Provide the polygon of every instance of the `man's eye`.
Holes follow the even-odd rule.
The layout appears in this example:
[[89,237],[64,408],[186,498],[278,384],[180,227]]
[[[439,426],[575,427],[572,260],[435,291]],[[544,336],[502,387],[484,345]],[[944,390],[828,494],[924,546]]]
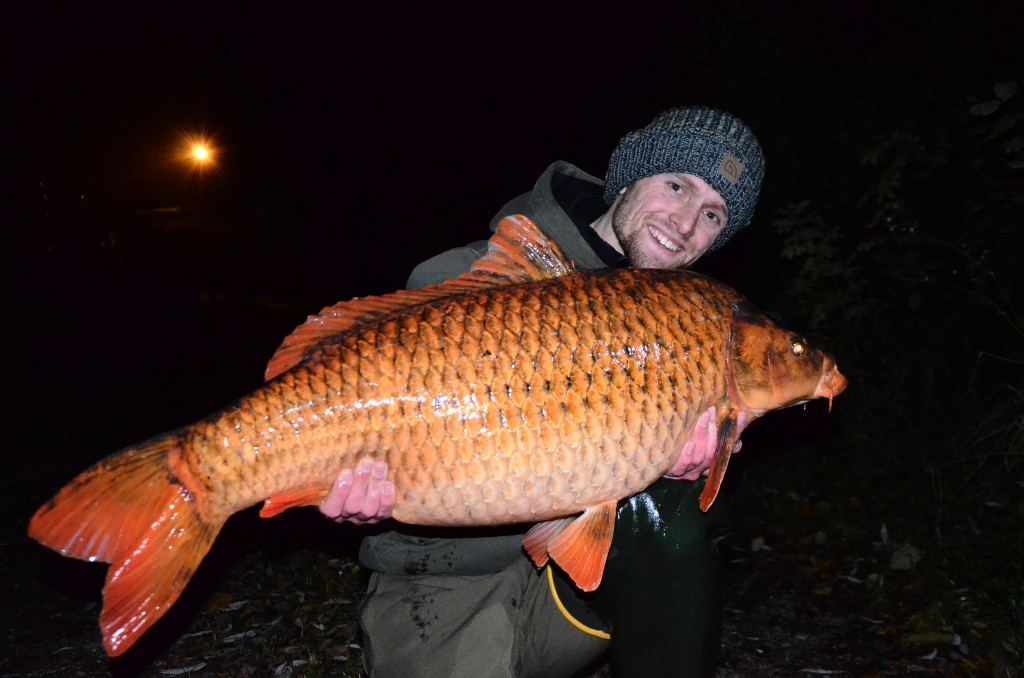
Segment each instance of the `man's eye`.
[[677,183],[671,182],[669,183],[670,189],[674,192],[678,192],[682,190],[682,186]]
[[720,219],[719,215],[710,211],[705,212],[705,214],[708,219],[714,223],[719,223]]

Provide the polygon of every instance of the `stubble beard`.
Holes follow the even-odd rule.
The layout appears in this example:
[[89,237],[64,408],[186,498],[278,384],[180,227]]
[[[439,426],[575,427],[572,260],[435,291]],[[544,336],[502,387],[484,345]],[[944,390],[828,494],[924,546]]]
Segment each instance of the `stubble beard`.
[[[633,188],[631,185],[622,196],[615,208],[612,217],[612,229],[631,268],[656,268],[663,269],[668,268],[663,260],[653,256],[644,250],[642,241],[646,236],[647,225],[643,223],[636,206],[637,201],[633,196]],[[684,268],[683,263],[670,268]],[[632,231],[628,229],[633,226]]]

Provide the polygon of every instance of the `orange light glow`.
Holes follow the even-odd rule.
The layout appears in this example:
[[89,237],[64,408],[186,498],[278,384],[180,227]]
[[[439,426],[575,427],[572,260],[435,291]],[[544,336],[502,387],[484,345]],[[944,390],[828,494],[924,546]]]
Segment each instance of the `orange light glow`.
[[190,166],[190,172],[200,172],[206,169],[218,169],[218,149],[215,144],[213,137],[207,134],[192,134],[185,132],[181,132],[181,145],[177,153],[180,161]]

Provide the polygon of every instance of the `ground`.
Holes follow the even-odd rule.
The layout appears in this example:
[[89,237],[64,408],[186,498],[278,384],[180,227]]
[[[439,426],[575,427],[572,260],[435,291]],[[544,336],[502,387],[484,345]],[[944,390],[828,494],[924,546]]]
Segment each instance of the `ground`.
[[[3,636],[0,677],[80,676],[359,676],[360,644],[353,618],[366,576],[353,561],[359,531],[330,524],[312,510],[295,510],[266,522],[247,511],[231,521],[179,603],[128,655],[112,662],[101,651],[97,622],[104,566],[71,561],[49,552],[23,536],[33,497],[39,496],[31,477],[7,477],[5,484],[21,483],[22,493],[5,495],[9,519],[2,529],[2,576],[10,583],[7,604],[10,622]],[[914,676],[1022,675],[973,658],[967,640],[953,634],[917,632],[915,622],[920,608],[912,594],[880,596],[879,563],[845,563],[842,546],[821,532],[791,535],[775,534],[764,518],[748,519],[726,529],[719,544],[725,564],[724,629],[716,678],[747,676]],[[892,549],[885,551],[885,591],[901,591],[917,579],[910,570],[890,569]],[[604,661],[580,675],[605,678],[614,674]],[[750,516],[768,516],[772,511],[747,505],[732,506]]]

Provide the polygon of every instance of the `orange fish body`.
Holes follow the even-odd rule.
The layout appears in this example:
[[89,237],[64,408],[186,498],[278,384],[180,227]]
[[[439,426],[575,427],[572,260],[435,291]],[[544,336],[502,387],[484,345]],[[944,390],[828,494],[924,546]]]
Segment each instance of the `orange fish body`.
[[476,525],[539,522],[526,537],[525,548],[539,566],[552,557],[586,591],[598,586],[611,539],[616,502],[647,487],[673,465],[702,411],[717,406],[721,439],[700,504],[706,511],[717,492],[736,436],[731,425],[742,410],[752,419],[778,407],[840,393],[847,383],[830,357],[756,312],[738,293],[712,279],[690,273],[635,269],[576,271],[528,219],[513,216],[501,223],[486,256],[461,278],[424,289],[350,301],[326,309],[290,334],[268,366],[268,383],[231,406],[197,423],[112,455],[76,478],[33,516],[29,535],[68,556],[110,563],[100,622],[108,655],[122,654],[174,602],[229,515],[264,500],[263,516],[321,501],[338,473],[366,455],[385,460],[396,489],[394,519],[421,525]]

